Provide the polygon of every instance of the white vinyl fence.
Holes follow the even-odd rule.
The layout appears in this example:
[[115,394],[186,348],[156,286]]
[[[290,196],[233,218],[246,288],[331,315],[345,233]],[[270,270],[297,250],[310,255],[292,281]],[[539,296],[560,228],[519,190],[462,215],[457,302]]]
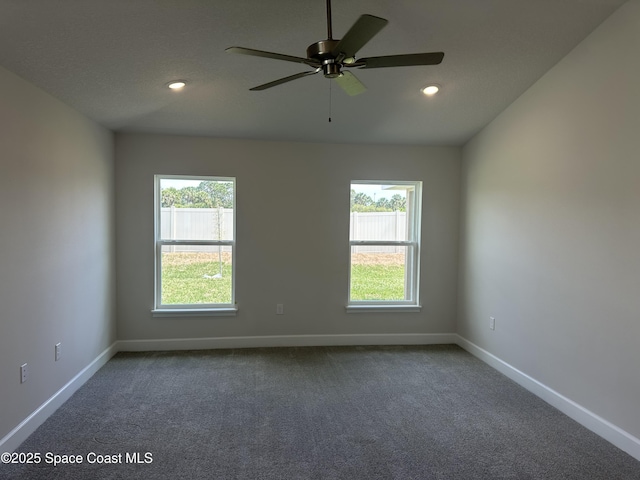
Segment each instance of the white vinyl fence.
[[[225,240],[232,239],[233,233],[233,209],[221,209],[181,208],[169,207],[161,209],[161,235],[163,239],[168,240],[174,239],[179,240]],[[406,212],[368,212],[364,213],[352,212],[350,220],[350,238],[356,240],[406,240],[407,227],[406,222]],[[389,253],[396,252],[398,247],[390,246],[359,246],[353,248],[356,253],[372,252]],[[166,251],[218,251],[218,247],[171,246]],[[230,251],[230,247],[222,247],[222,251]]]
[[[215,208],[210,209],[196,208],[186,208],[164,207],[161,211],[161,238],[165,240],[233,240],[233,209]],[[215,246],[167,246],[163,247],[163,251],[176,252],[187,252],[191,251],[208,252],[230,252],[232,247],[226,246],[221,247]]]
[[[350,225],[350,238],[353,240],[370,240],[401,241],[406,240],[407,235],[406,212],[397,212],[351,212]],[[388,246],[357,246],[352,248],[354,253],[393,253],[402,251],[404,247]]]

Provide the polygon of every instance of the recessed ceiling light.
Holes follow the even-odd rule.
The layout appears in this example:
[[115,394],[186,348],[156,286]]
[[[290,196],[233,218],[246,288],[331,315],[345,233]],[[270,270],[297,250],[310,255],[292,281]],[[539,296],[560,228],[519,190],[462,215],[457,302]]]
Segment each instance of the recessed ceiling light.
[[437,85],[433,84],[422,88],[421,91],[424,94],[428,96],[432,96],[436,94],[440,89],[441,88]]
[[170,82],[170,83],[166,85],[172,90],[177,91],[182,89],[186,86],[186,82],[181,80],[177,80],[177,81]]

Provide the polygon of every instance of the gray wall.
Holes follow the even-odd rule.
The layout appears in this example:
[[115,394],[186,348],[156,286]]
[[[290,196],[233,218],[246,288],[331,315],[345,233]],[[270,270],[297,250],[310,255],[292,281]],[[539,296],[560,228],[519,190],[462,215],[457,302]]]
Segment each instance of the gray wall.
[[[628,2],[469,143],[463,150],[463,190],[460,264],[461,272],[458,333],[516,368],[635,436],[640,438],[640,347],[640,250],[640,64],[637,60],[640,43],[640,3]],[[496,318],[496,331],[489,330],[489,315]]]
[[[114,251],[113,152],[113,135],[53,98],[0,67],[0,302],[0,440],[115,341]],[[19,366],[28,362],[29,376],[27,383],[20,384]],[[54,345],[62,341],[62,359],[54,362]]]
[[[118,339],[125,340],[276,335],[421,333],[450,333],[454,331],[456,301],[460,150],[456,148],[392,147],[268,142],[138,134],[117,134],[116,139],[116,176]],[[236,293],[239,310],[237,317],[195,318],[155,318],[151,316],[153,301],[153,174],[180,174],[232,176],[237,178],[237,274]],[[358,179],[423,180],[423,238],[421,296],[423,308],[421,313],[383,314],[347,314],[349,204],[350,181]],[[285,315],[275,315],[276,303],[284,303]]]

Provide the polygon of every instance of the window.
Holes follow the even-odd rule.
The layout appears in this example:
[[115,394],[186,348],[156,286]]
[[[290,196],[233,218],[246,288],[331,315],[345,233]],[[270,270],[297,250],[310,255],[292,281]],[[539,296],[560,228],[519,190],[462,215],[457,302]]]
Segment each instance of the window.
[[350,213],[350,255],[349,300],[347,311],[362,311],[389,308],[410,311],[419,311],[419,272],[421,201],[421,182],[395,181],[351,181]]
[[200,177],[155,175],[155,307],[154,314],[199,313],[210,315],[235,313],[234,278],[235,250],[235,179],[226,177]]

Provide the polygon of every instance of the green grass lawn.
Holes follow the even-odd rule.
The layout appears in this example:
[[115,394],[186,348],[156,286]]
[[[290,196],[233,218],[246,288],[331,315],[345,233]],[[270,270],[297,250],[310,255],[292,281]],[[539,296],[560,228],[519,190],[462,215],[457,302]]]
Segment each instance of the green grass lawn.
[[223,262],[221,278],[214,277],[220,273],[220,267],[218,261],[163,265],[162,284],[162,299],[164,304],[186,304],[231,303],[232,267],[230,263]]
[[[232,268],[230,261],[222,261],[222,275],[218,277],[220,270],[220,266],[216,256],[215,260],[209,255],[182,253],[165,253],[163,257],[162,290],[162,303],[167,304],[197,304],[220,303],[227,304],[231,303],[231,290]],[[404,299],[404,265],[353,264],[351,272],[351,300],[384,300],[391,301]]]
[[351,300],[355,301],[370,300],[384,300],[389,301],[400,300],[404,300],[404,285],[405,275],[404,266],[400,265],[363,265],[353,264],[351,271]]

